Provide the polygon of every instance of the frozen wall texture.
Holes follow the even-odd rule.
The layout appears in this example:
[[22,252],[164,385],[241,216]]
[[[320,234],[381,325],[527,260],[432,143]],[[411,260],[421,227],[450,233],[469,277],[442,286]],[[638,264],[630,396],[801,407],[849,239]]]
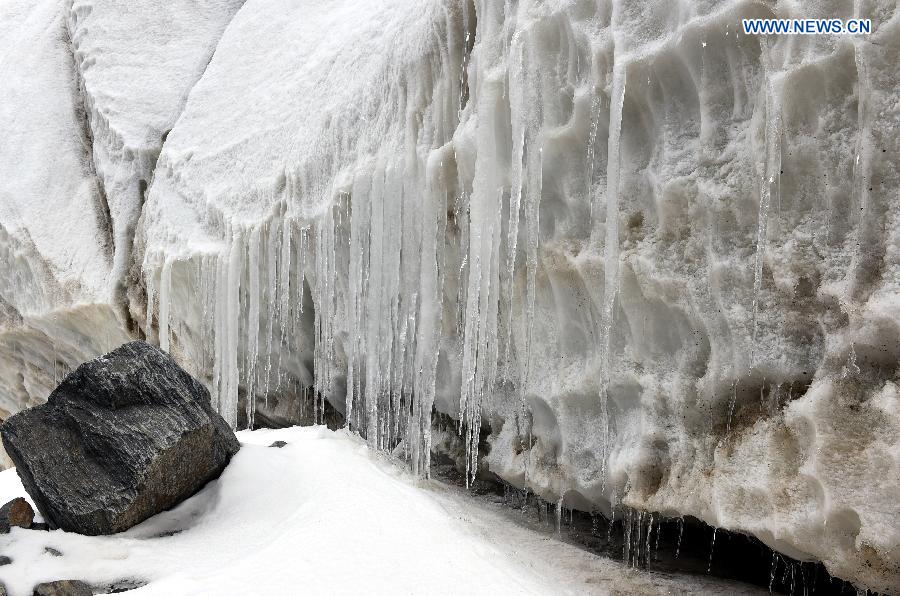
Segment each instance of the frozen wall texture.
[[[900,590],[900,91],[900,23],[896,3],[885,0],[778,2],[531,0],[421,0],[319,1],[173,2],[163,11],[151,2],[9,0],[0,11],[0,120],[2,127],[0,195],[0,406],[9,412],[44,398],[55,373],[130,337],[147,335],[209,385],[217,407],[234,426],[300,420],[311,398],[320,417],[327,401],[374,445],[402,454],[424,475],[430,462],[432,409],[459,421],[470,476],[488,470],[551,501],[588,510],[622,507],[698,517],[715,526],[750,533],[792,557],[823,560],[831,573],[875,590]],[[871,36],[747,36],[740,29],[741,17],[870,17]]]

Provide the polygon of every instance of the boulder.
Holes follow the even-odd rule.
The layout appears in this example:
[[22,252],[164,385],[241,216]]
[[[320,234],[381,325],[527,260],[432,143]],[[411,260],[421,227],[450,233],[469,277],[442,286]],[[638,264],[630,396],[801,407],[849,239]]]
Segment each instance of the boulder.
[[90,596],[94,593],[90,585],[84,582],[75,580],[57,580],[59,581],[47,582],[36,585],[33,590],[33,596]]
[[24,486],[50,527],[91,535],[118,533],[184,500],[220,474],[240,446],[234,434],[222,417],[211,408],[209,392],[161,350],[143,342],[130,342],[101,357],[82,364],[62,381],[44,404],[23,411],[9,418],[0,428],[3,444],[14,463]]
[[13,525],[24,528],[30,528],[33,523],[35,513],[31,505],[23,497],[18,497],[8,502],[0,508],[0,533],[8,533]]

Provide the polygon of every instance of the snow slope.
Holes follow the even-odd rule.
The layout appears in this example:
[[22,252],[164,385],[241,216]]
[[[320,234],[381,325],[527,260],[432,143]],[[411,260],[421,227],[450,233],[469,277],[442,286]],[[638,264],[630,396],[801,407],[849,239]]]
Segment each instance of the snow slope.
[[[172,511],[160,514],[122,534],[100,537],[16,529],[0,538],[1,551],[14,561],[0,568],[0,578],[13,596],[29,594],[36,581],[78,578],[102,585],[133,578],[149,582],[133,594],[434,594],[595,594],[610,593],[673,594],[702,588],[708,594],[757,593],[737,585],[696,578],[639,573],[520,526],[468,496],[433,483],[421,483],[383,455],[371,452],[362,440],[343,431],[335,433],[321,426],[238,433],[243,446],[220,478]],[[0,500],[25,495],[13,469],[0,473]],[[289,443],[281,449],[265,447],[277,439]],[[47,546],[63,553],[60,557],[46,553]]]

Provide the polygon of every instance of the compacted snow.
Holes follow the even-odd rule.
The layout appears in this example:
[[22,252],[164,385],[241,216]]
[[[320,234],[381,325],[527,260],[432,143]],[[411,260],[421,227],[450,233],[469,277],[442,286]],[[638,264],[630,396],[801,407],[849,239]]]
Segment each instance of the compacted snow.
[[[685,593],[701,589],[707,593],[755,593],[742,587],[705,579],[639,573],[515,523],[505,509],[493,509],[468,495],[432,482],[418,482],[386,455],[372,451],[357,436],[318,426],[237,433],[243,445],[221,477],[184,503],[119,535],[91,537],[62,532],[15,529],[0,538],[0,551],[14,562],[0,568],[0,579],[14,596],[29,595],[35,582],[59,579],[82,579],[97,585],[111,585],[124,580],[149,582],[134,594],[429,594]],[[13,469],[0,473],[0,501],[26,495]],[[279,439],[289,444],[281,449],[266,446]]]

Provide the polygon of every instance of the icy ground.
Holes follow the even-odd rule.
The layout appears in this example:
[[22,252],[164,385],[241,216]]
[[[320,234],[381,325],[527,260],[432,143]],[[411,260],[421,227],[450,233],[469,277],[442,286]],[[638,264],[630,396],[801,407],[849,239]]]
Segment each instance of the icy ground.
[[[384,455],[372,451],[356,436],[319,427],[238,432],[243,446],[219,480],[174,509],[116,536],[89,537],[59,531],[46,532],[17,529],[0,538],[0,553],[14,559],[11,565],[0,567],[0,579],[14,596],[30,594],[35,582],[69,578],[104,586],[125,580],[147,581],[135,594],[280,594],[297,593],[442,594],[591,594],[754,593],[751,589],[702,578],[637,572],[525,526],[513,511],[478,501],[467,494],[436,482],[420,483]],[[26,495],[14,470],[0,472],[0,499]],[[282,449],[265,447],[278,439],[289,443]],[[63,554],[56,557],[47,547]]]

